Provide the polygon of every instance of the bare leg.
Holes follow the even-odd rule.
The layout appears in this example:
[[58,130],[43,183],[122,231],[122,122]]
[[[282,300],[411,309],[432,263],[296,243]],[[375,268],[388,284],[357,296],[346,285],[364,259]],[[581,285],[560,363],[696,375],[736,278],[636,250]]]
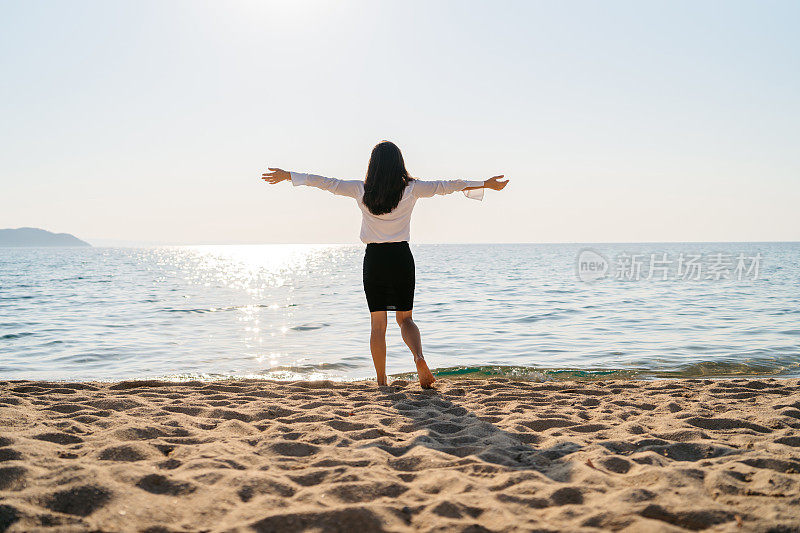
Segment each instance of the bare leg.
[[396,311],[396,318],[397,322],[400,327],[402,336],[404,341],[412,353],[417,368],[420,384],[422,388],[431,388],[435,379],[429,369],[423,357],[420,331],[412,318],[412,311]]
[[387,327],[387,315],[385,311],[370,312],[371,318],[371,324],[370,347],[373,361],[376,371],[378,385],[387,385],[386,366],[386,344],[385,335]]

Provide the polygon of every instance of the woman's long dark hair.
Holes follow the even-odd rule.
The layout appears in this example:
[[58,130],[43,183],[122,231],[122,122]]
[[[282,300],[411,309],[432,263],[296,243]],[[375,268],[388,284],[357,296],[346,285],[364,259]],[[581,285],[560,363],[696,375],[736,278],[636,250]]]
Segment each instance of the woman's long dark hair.
[[409,175],[406,169],[401,151],[394,143],[387,141],[382,141],[373,148],[368,167],[364,187],[363,203],[373,215],[379,215],[391,212],[398,204],[408,183],[413,180]]

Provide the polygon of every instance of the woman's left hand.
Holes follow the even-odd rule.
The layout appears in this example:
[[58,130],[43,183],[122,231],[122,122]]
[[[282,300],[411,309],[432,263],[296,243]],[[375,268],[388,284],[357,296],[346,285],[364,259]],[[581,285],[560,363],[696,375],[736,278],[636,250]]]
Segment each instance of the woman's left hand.
[[268,168],[269,172],[262,174],[262,179],[266,181],[271,184],[276,184],[282,181],[288,180],[292,179],[290,173],[284,170],[277,168]]
[[508,183],[509,180],[507,179],[503,181],[502,179],[505,175],[498,175],[500,176],[495,176],[489,179],[484,182],[484,187],[498,191],[502,190]]

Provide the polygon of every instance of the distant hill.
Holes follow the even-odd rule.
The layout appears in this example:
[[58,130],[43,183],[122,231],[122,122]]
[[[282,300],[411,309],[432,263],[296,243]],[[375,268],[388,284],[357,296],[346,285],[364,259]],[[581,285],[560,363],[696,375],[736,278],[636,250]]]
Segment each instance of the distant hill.
[[0,247],[25,246],[91,246],[90,244],[77,238],[71,234],[63,233],[53,233],[42,229],[25,227],[27,228],[7,229],[0,229]]

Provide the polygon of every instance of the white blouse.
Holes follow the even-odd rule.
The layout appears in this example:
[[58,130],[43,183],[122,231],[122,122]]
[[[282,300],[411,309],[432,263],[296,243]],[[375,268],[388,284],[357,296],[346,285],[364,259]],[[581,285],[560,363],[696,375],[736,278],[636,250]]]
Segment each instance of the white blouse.
[[373,215],[363,203],[364,180],[340,180],[311,174],[290,172],[293,186],[305,185],[327,190],[336,195],[348,196],[355,199],[362,213],[362,221],[360,237],[362,242],[367,243],[410,241],[410,224],[411,214],[417,199],[448,194],[461,190],[469,199],[482,200],[484,192],[483,188],[463,191],[467,187],[483,187],[484,181],[450,180],[431,181],[413,180],[407,185],[399,203],[389,214]]

